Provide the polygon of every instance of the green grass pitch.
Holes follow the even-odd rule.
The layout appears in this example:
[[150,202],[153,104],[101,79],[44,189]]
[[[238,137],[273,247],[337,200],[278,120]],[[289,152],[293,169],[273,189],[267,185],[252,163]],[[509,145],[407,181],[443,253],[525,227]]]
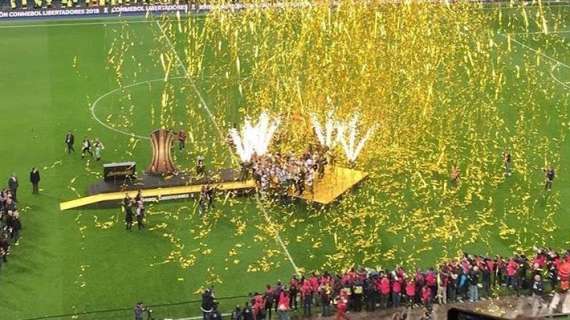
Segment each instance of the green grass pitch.
[[[323,209],[301,203],[285,206],[265,203],[262,210],[254,198],[219,198],[212,213],[205,220],[198,216],[195,201],[158,204],[149,207],[148,230],[126,232],[122,223],[123,216],[119,209],[59,211],[59,202],[72,199],[85,192],[88,185],[100,179],[101,164],[80,159],[79,151],[70,156],[64,153],[64,135],[69,129],[75,132],[77,150],[83,137],[100,138],[105,146],[103,162],[136,160],[140,171],[150,159],[150,147],[145,139],[134,142],[127,136],[107,129],[93,119],[90,107],[94,101],[118,87],[113,63],[108,62],[110,49],[119,50],[125,30],[134,36],[126,42],[132,43],[125,54],[124,84],[142,82],[136,86],[110,94],[101,99],[95,110],[97,117],[108,123],[131,122],[124,129],[143,137],[159,125],[153,113],[159,109],[162,89],[160,82],[149,84],[144,81],[164,78],[157,54],[165,48],[156,21],[142,18],[0,22],[0,137],[0,176],[15,172],[20,179],[19,197],[23,223],[22,237],[0,272],[0,314],[2,319],[18,319],[95,310],[130,307],[140,300],[152,305],[198,299],[199,289],[213,284],[219,297],[235,296],[262,289],[265,284],[288,279],[295,271],[273,228],[268,228],[263,212],[270,216],[296,265],[307,271],[338,267],[349,258],[358,264],[391,266],[400,262],[428,266],[461,250],[484,254],[509,254],[518,248],[528,249],[533,242],[562,248],[569,245],[570,201],[570,145],[564,139],[570,126],[570,119],[553,115],[565,114],[569,105],[570,71],[570,8],[562,5],[547,10],[556,20],[556,30],[544,35],[532,24],[527,33],[519,10],[504,8],[502,18],[513,17],[511,47],[504,65],[505,83],[500,98],[503,105],[520,106],[522,92],[539,84],[549,89],[539,90],[529,98],[537,107],[535,117],[527,125],[518,122],[520,114],[516,107],[502,109],[505,124],[515,135],[529,128],[533,137],[524,141],[525,153],[515,151],[515,176],[481,191],[486,197],[454,212],[463,236],[445,240],[427,235],[444,231],[430,228],[402,229],[398,227],[436,223],[425,218],[436,203],[415,204],[413,194],[401,193],[409,208],[391,206],[389,190],[404,188],[412,176],[378,167],[382,162],[369,160],[358,166],[373,173],[368,181],[331,207]],[[192,100],[193,109],[178,108],[172,121],[182,126],[197,125],[187,150],[175,153],[178,166],[189,168],[198,154],[206,155],[209,167],[231,165],[228,149],[219,139],[203,110],[197,107],[197,97],[181,78],[169,80],[172,85],[188,88],[173,93],[180,106]],[[227,90],[227,103],[209,103],[214,113],[229,123],[240,121],[247,109],[232,108],[243,103],[235,88]],[[558,174],[552,194],[545,196],[542,187],[542,160],[545,153],[552,154]],[[382,214],[383,218],[362,214],[349,219],[346,225],[331,225],[336,217],[359,211],[359,203],[372,203]],[[39,166],[42,176],[40,196],[33,196],[27,179],[30,168]],[[162,316],[199,315],[198,305],[164,309]],[[528,161],[533,170],[527,177],[517,176],[516,165]],[[497,51],[508,51],[507,37],[496,36]],[[215,76],[196,80],[201,89],[218,80]],[[541,59],[540,65],[522,71],[516,67]],[[243,299],[235,299],[222,303],[224,311]],[[512,212],[505,208],[530,208],[529,212]],[[474,229],[474,225],[483,224],[482,216],[492,223]],[[205,61],[215,58],[205,49]],[[131,105],[135,107],[130,118],[125,118]],[[528,8],[530,20],[538,9]],[[182,57],[184,50],[177,42],[176,49]],[[497,31],[498,22],[485,27]],[[553,231],[536,221],[547,221]],[[499,9],[483,9],[494,15]],[[352,247],[348,256],[343,244]],[[456,81],[464,81],[464,75],[458,75]],[[172,76],[183,77],[178,69]],[[500,153],[496,165],[500,173]],[[203,90],[208,102],[210,92]]]

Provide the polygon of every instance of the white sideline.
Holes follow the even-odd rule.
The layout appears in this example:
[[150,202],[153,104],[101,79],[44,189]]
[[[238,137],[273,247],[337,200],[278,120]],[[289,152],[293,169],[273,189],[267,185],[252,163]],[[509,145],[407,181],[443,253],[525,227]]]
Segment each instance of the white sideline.
[[[180,67],[184,72],[186,76],[186,78],[190,81],[193,88],[200,100],[202,105],[208,114],[214,126],[218,132],[220,136],[222,143],[225,139],[225,137],[217,125],[214,118],[203,97],[191,77],[187,69],[167,34],[165,33],[158,20],[157,19],[156,23],[162,34],[162,35],[166,40],[178,63]],[[299,270],[286,246],[285,245],[280,236],[278,232],[276,235],[276,239],[282,248],[291,264],[293,267],[296,274],[299,274]],[[262,211],[267,223],[271,224],[271,221],[264,208],[262,204],[258,194],[256,192],[256,201],[258,206]],[[228,144],[230,155],[234,153],[233,152]]]
[[[567,68],[570,68],[570,66],[562,62],[543,53],[531,47],[530,47],[523,43],[517,40],[513,37],[511,37],[512,42],[513,41],[522,47],[523,47],[533,52],[546,58],[551,61],[563,66]],[[504,37],[506,38],[508,37],[504,34],[500,34]]]

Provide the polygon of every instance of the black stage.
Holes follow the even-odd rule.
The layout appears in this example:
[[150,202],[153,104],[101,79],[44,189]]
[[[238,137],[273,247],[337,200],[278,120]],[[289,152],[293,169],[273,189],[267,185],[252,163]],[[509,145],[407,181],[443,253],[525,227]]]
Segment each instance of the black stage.
[[88,195],[92,195],[104,193],[127,191],[142,189],[149,189],[167,187],[172,187],[193,185],[212,184],[235,181],[239,180],[239,170],[229,168],[207,173],[205,176],[194,176],[183,173],[166,177],[157,175],[144,175],[135,179],[118,179],[114,181],[102,181],[96,184],[91,185],[88,190]]

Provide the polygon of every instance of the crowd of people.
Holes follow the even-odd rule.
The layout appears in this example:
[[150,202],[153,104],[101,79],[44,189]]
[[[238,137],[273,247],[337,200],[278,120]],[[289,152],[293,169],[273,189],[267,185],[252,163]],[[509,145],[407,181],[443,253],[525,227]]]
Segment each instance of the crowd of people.
[[332,154],[325,148],[314,148],[310,147],[300,156],[279,153],[271,154],[266,154],[262,156],[253,155],[251,160],[242,163],[241,167],[240,180],[246,180],[252,177],[256,183],[257,187],[261,194],[265,194],[269,193],[284,196],[288,196],[291,192],[301,196],[306,191],[312,193],[315,180],[323,177],[325,172],[325,168],[327,164],[332,163]]
[[7,263],[10,252],[11,246],[18,243],[18,241],[22,227],[20,216],[17,206],[17,192],[19,185],[18,179],[14,173],[8,180],[7,187],[0,191],[0,267],[5,263]]
[[[295,275],[287,282],[278,281],[275,285],[267,285],[265,290],[249,294],[249,298],[243,306],[236,306],[231,315],[231,320],[250,320],[271,319],[273,314],[277,314],[279,320],[288,320],[290,312],[297,310],[304,316],[311,316],[317,313],[324,317],[333,315],[333,308],[336,313],[336,319],[345,319],[347,311],[359,312],[364,309],[368,311],[404,307],[426,307],[429,311],[434,303],[443,304],[468,301],[473,302],[497,295],[499,290],[518,295],[529,294],[541,300],[545,295],[556,292],[565,293],[569,291],[570,275],[570,250],[563,252],[557,252],[551,249],[537,249],[534,256],[530,257],[520,254],[509,257],[488,257],[465,254],[462,258],[448,261],[426,270],[405,270],[401,265],[389,270],[378,270],[363,268],[354,268],[344,273],[338,274],[327,272],[299,276]],[[204,320],[219,319],[220,315],[212,289],[207,289],[202,296],[202,310]]]

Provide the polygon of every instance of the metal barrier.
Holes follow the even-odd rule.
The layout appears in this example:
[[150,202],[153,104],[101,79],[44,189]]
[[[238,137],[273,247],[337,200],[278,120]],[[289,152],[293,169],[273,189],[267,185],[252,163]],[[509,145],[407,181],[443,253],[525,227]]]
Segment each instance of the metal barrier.
[[[144,316],[144,320],[195,320],[202,319],[200,308],[201,300],[193,300],[189,301],[150,305],[146,305],[147,311]],[[123,320],[121,319],[129,320],[134,318],[134,302],[132,308],[122,308],[102,310],[84,311],[59,315],[50,315],[24,319],[20,320]],[[233,296],[231,297],[224,297],[215,299],[219,302],[219,310],[223,313],[229,313],[238,305],[243,306],[249,296]]]

